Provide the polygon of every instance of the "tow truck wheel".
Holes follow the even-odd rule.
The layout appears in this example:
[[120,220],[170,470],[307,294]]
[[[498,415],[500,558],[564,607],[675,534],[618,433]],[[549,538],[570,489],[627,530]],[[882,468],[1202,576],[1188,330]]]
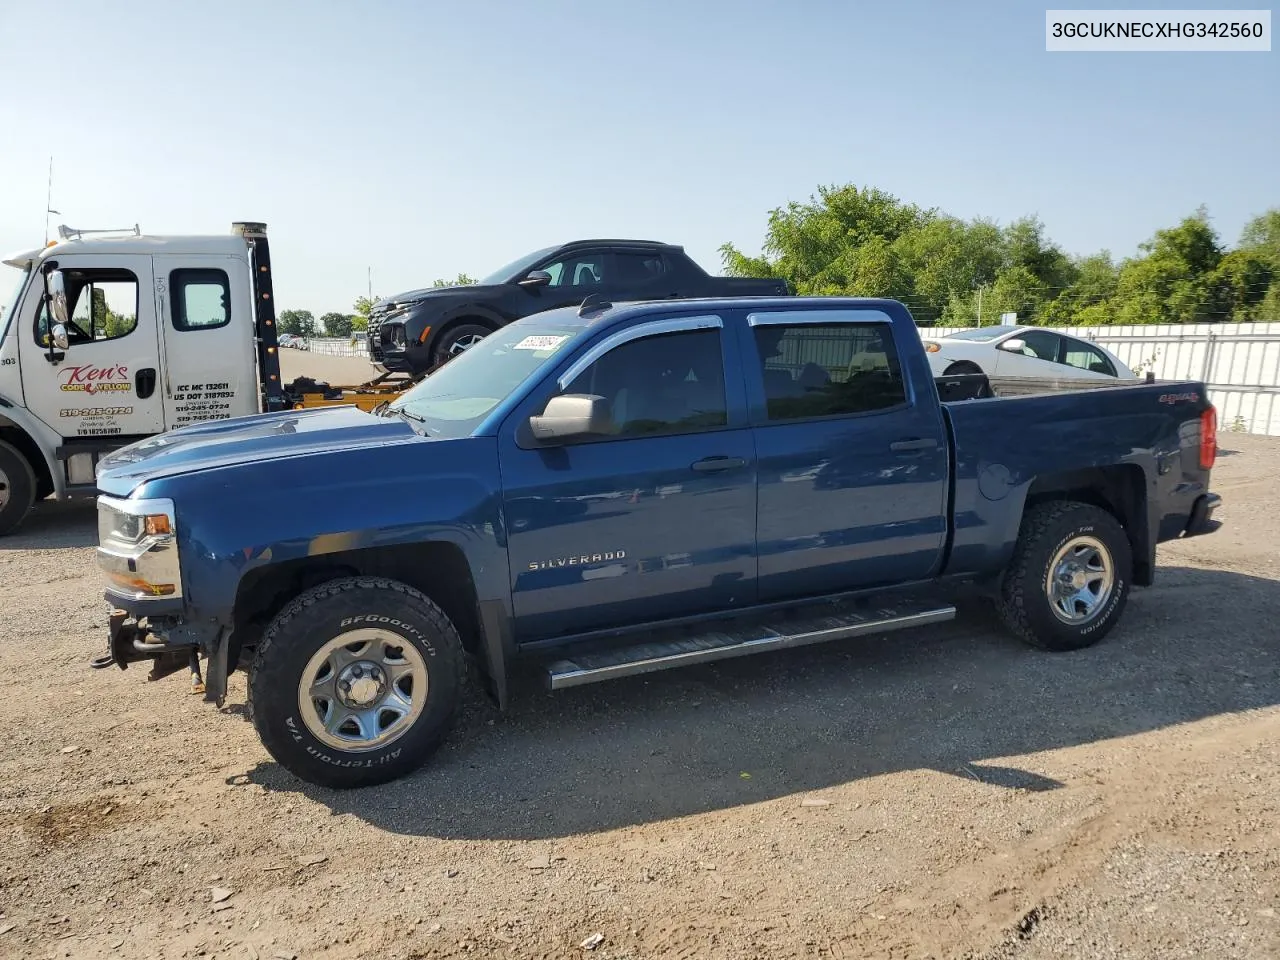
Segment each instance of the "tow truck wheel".
[[438,747],[451,727],[464,684],[465,656],[456,628],[430,598],[403,583],[383,578],[355,577],[328,582],[297,597],[275,618],[259,644],[250,668],[247,703],[256,730],[272,757],[302,780],[333,788],[353,788],[392,781],[420,767]]
[[1032,506],[1025,514],[1012,559],[1003,577],[997,607],[1007,627],[1026,643],[1049,651],[1071,651],[1101,642],[1119,619],[1131,588],[1132,550],[1126,531],[1115,517],[1097,506],[1073,501],[1055,501]]
[[0,441],[0,535],[8,534],[17,528],[25,518],[35,502],[37,481],[31,466],[21,452],[7,442]]

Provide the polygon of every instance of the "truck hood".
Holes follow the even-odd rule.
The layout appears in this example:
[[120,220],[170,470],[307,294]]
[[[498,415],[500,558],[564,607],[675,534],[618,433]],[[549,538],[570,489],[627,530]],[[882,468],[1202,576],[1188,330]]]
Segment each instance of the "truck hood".
[[397,307],[432,299],[455,296],[461,294],[472,297],[489,295],[500,289],[497,285],[470,285],[426,288],[404,292],[378,301],[371,310],[375,314],[384,313]]
[[190,425],[125,446],[98,462],[97,485],[103,492],[116,496],[126,496],[144,482],[164,477],[245,463],[419,440],[427,441],[400,418],[385,418],[367,414],[353,407],[332,407],[250,416]]

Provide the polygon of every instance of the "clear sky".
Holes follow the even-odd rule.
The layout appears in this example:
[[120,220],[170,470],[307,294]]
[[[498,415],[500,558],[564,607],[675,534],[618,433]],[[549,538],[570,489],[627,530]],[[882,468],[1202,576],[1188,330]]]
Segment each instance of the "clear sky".
[[53,221],[86,228],[141,224],[145,232],[223,233],[236,218],[269,222],[280,307],[348,311],[372,266],[374,294],[387,295],[463,271],[477,277],[534,248],[586,236],[640,237],[679,243],[715,273],[723,241],[758,252],[770,208],[807,199],[820,183],[871,185],[962,217],[1040,215],[1050,236],[1072,253],[1133,254],[1140,241],[1205,204],[1227,243],[1250,217],[1280,203],[1280,54],[1052,54],[1045,52],[1045,9],[1067,4],[665,0],[391,2],[119,0],[115,2],[0,0],[5,95],[0,110],[0,251],[32,247],[42,242],[48,157],[54,157]]

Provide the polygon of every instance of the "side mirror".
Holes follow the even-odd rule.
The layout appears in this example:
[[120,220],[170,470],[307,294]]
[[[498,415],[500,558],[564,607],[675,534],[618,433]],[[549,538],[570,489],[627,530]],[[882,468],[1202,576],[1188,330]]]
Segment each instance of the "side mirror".
[[526,277],[519,281],[519,285],[528,288],[533,288],[547,285],[551,282],[552,278],[551,274],[544,270],[532,270]]
[[[60,270],[55,270],[47,274],[46,285],[50,303],[52,315],[59,325],[66,325],[69,321],[69,313],[64,278]],[[65,336],[65,329],[62,334]]]
[[69,345],[69,341],[66,328],[62,322],[56,324],[52,327],[51,334],[51,339],[55,348],[62,351],[66,351]]
[[1002,342],[999,348],[1012,353],[1021,353],[1026,349],[1026,344],[1024,340],[1018,338],[1014,338]]
[[529,424],[534,437],[540,441],[558,441],[593,435],[606,435],[612,432],[612,420],[607,400],[603,397],[592,395],[558,395],[550,399],[543,413],[530,417]]

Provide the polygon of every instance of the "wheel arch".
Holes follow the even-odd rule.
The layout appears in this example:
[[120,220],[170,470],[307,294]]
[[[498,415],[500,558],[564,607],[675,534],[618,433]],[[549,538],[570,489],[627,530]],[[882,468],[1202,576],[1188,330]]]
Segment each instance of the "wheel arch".
[[371,576],[396,580],[420,591],[440,607],[458,631],[465,650],[481,665],[498,703],[506,705],[506,651],[501,637],[492,636],[481,610],[473,573],[462,547],[445,539],[418,543],[351,549],[288,560],[255,568],[240,581],[235,595],[230,665],[240,662],[243,649],[256,643],[276,615],[296,596],[323,583],[354,576]]
[[1133,580],[1136,585],[1149,586],[1154,580],[1153,536],[1150,527],[1146,475],[1139,465],[1130,463],[1060,471],[1037,476],[1028,488],[1022,513],[1039,504],[1056,500],[1071,500],[1090,504],[1108,512],[1122,525],[1129,539],[1134,559]]
[[24,419],[14,407],[0,411],[0,439],[8,443],[20,452],[31,466],[37,482],[36,499],[40,500],[53,493],[60,493],[59,484],[55,481],[58,476],[52,456],[40,443],[27,424],[20,421]]

